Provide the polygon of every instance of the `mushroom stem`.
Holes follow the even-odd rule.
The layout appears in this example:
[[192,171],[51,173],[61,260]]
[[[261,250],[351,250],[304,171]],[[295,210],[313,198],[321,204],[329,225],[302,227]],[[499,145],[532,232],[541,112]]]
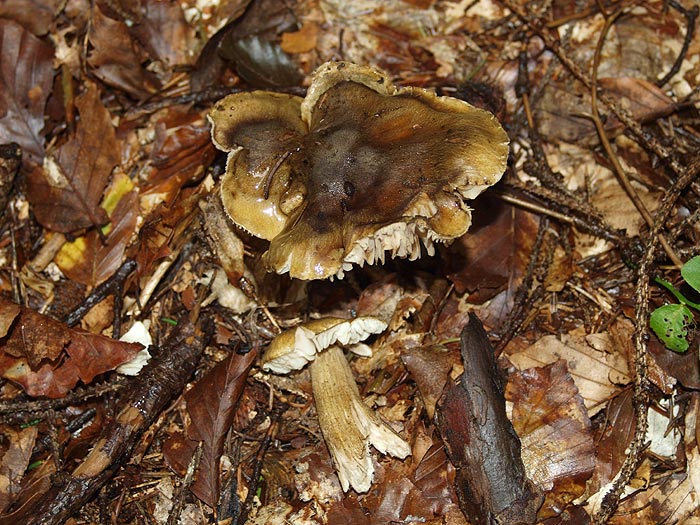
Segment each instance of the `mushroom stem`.
[[372,409],[363,403],[351,370],[340,348],[332,345],[325,351],[319,354],[310,366],[314,398],[321,430],[335,465],[341,485],[345,492],[350,486],[359,493],[368,491],[373,480],[374,468],[369,450],[370,443],[379,451],[403,459],[411,453],[410,445],[379,418]]

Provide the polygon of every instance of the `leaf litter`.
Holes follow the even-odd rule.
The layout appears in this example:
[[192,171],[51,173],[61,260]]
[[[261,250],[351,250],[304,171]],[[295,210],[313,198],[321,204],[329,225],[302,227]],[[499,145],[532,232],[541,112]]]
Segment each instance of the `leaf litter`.
[[[682,286],[681,265],[698,253],[698,76],[697,6],[685,1],[644,3],[478,1],[304,2],[183,2],[12,2],[0,8],[0,146],[9,145],[0,228],[0,392],[0,523],[93,523],[111,515],[113,523],[390,523],[480,523],[480,514],[464,503],[464,467],[444,447],[459,418],[434,417],[445,390],[461,381],[467,356],[458,339],[472,312],[485,323],[505,386],[502,401],[519,441],[524,471],[543,501],[531,523],[690,523],[697,510],[698,334],[687,322],[688,353],[666,350],[649,327],[649,314],[675,299],[655,279]],[[265,272],[260,258],[267,244],[244,233],[219,234],[225,219],[201,203],[214,197],[224,166],[210,141],[206,112],[227,93],[271,88],[302,96],[310,74],[323,62],[340,59],[382,67],[397,85],[427,87],[452,97],[467,92],[472,103],[489,103],[511,138],[511,162],[502,182],[475,202],[473,229],[434,256],[356,269],[337,281],[304,283]],[[374,481],[368,493],[343,492],[320,430],[308,370],[284,378],[262,372],[258,358],[276,334],[314,316],[374,315],[390,325],[370,342],[373,355],[348,361],[366,404],[411,445],[407,460],[373,455]],[[153,359],[139,375],[128,380],[114,370],[137,354],[141,346],[116,340],[135,321],[149,321]],[[221,299],[227,286],[239,295],[234,303]],[[21,165],[12,161],[13,142],[22,150]],[[137,261],[134,272],[119,272],[129,260]],[[695,290],[682,290],[696,304]]]

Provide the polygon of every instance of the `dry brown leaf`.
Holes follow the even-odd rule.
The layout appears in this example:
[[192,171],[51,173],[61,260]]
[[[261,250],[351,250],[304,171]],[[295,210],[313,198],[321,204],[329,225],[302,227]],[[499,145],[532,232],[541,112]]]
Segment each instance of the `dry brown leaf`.
[[159,89],[160,85],[154,74],[144,69],[141,65],[146,59],[134,43],[125,23],[110,18],[103,13],[99,6],[94,5],[91,29],[89,33],[89,40],[93,48],[88,57],[88,63],[94,75],[106,84],[122,90],[137,99],[143,99]]
[[53,80],[52,60],[54,55],[52,47],[37,38],[17,23],[6,19],[0,19],[0,144],[15,142],[21,145],[24,157],[25,166],[29,163],[35,165],[41,164],[44,154],[44,138],[41,134],[44,124],[44,110],[51,88]]
[[211,507],[216,507],[220,491],[220,477],[219,464],[226,436],[232,424],[238,400],[244,388],[249,370],[257,355],[255,350],[243,355],[234,353],[199,380],[194,387],[185,394],[188,411],[192,420],[187,432],[188,438],[193,441],[202,441],[203,451],[195,481],[191,487],[192,492]]
[[491,298],[503,289],[507,289],[511,298],[522,278],[526,269],[538,227],[538,218],[533,214],[503,204],[488,195],[484,195],[475,205],[473,216],[474,223],[469,232],[456,241],[449,249],[448,268],[448,277],[455,285],[456,290],[461,293],[465,291],[471,292],[470,301],[480,304]]
[[[104,239],[94,230],[70,243],[66,243],[58,254],[55,260],[57,264],[67,277],[80,283],[93,287],[101,283],[111,276],[122,264],[125,251],[132,239],[137,223],[139,210],[137,192],[133,190],[122,195],[110,214],[110,223]],[[126,187],[121,192],[132,186],[128,178],[123,175],[119,179]],[[111,195],[108,191],[106,199]]]
[[9,504],[13,501],[20,490],[20,483],[26,471],[38,433],[38,428],[35,424],[19,430],[4,425],[0,433],[4,439],[4,444],[7,448],[0,459],[0,514],[4,513]]
[[6,333],[7,337],[3,339],[1,348],[4,353],[15,358],[26,358],[31,367],[38,368],[42,360],[56,360],[70,340],[70,336],[67,328],[64,324],[49,317],[38,313],[33,310],[21,307],[0,296],[0,312],[8,318],[9,322],[4,322],[8,329]]
[[645,490],[641,490],[626,498],[620,504],[616,513],[609,521],[610,525],[643,525],[667,523],[690,524],[692,519],[698,516],[697,495],[689,477],[686,473],[667,474],[657,483]]
[[589,419],[577,388],[568,372],[564,361],[560,360],[542,368],[533,368],[511,374],[506,392],[506,398],[513,403],[512,417],[513,425],[521,440],[523,461],[528,475],[547,495],[538,515],[540,519],[558,515],[577,497],[584,493],[587,480],[592,476],[595,460],[595,449]]
[[20,306],[10,302],[0,301],[0,338],[5,337],[14,321],[19,314],[21,310]]
[[67,233],[86,228],[105,224],[109,217],[99,205],[112,170],[120,160],[120,146],[111,122],[111,116],[100,100],[100,89],[94,84],[88,82],[85,92],[76,98],[75,104],[80,114],[80,119],[76,131],[69,140],[47,155],[43,169],[36,169],[31,173],[28,190],[29,198],[38,221],[47,228],[58,232]]
[[26,522],[26,510],[34,503],[38,500],[51,488],[53,477],[56,471],[55,461],[42,461],[38,467],[30,470],[25,473],[20,491],[13,499],[13,506],[11,512],[0,515],[0,525],[13,525]]
[[141,192],[142,208],[147,212],[162,202],[171,202],[184,185],[191,184],[203,176],[205,167],[214,159],[215,151],[210,139],[210,128],[200,113],[187,108],[175,107],[169,109],[163,116],[155,121],[155,138],[150,156],[150,162],[145,171],[146,180]]
[[194,29],[186,23],[181,4],[174,2],[151,1],[143,3],[139,15],[139,22],[130,27],[130,33],[143,45],[151,59],[161,61],[164,67],[168,70],[177,65],[185,65],[191,63],[193,57],[191,51],[195,45],[192,41]]
[[453,369],[460,361],[458,353],[450,351],[442,345],[432,345],[419,347],[406,347],[401,354],[401,358],[412,377],[415,380],[421,394],[428,418],[432,419],[435,412],[435,407],[443,391]]
[[621,354],[612,337],[607,332],[585,336],[578,334],[562,335],[561,340],[555,335],[546,335],[529,347],[508,356],[511,362],[520,370],[548,365],[560,359],[564,359],[587,408],[590,417],[602,409],[607,401],[625,385],[632,381],[626,354]]
[[49,31],[51,23],[54,19],[57,10],[61,4],[60,0],[3,0],[0,4],[0,18],[5,19],[13,20],[37,36],[43,36]]
[[294,32],[287,32],[282,34],[281,49],[287,53],[303,53],[308,52],[314,49],[317,43],[317,39],[319,31],[318,25],[315,22],[311,21],[303,24],[299,30]]
[[[62,397],[81,380],[86,384],[99,374],[109,371],[132,359],[143,347],[139,344],[126,343],[75,329],[71,329],[61,323],[27,308],[21,308],[20,314],[0,347],[0,375],[20,385],[31,396]],[[12,304],[0,297],[0,310],[12,308]]]

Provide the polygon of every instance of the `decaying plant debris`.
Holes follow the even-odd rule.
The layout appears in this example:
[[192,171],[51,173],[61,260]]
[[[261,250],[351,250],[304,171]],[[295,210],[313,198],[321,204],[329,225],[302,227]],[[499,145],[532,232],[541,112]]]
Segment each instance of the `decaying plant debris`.
[[[687,300],[699,302],[692,289],[682,288],[681,265],[698,253],[700,215],[697,5],[689,0],[557,2],[406,0],[348,2],[255,0],[162,2],[12,1],[0,5],[0,383],[0,523],[397,523],[466,524],[508,515],[509,500],[524,505],[516,519],[539,523],[693,523],[697,514],[699,379],[697,328],[689,324],[687,353],[668,351],[649,329],[650,311],[676,299],[653,281],[658,277],[680,288]],[[495,113],[508,135],[511,152],[503,179],[473,202],[470,232],[414,261],[373,257],[371,266],[346,265],[343,280],[305,282],[266,270],[267,236],[235,229],[218,199],[226,161],[213,145],[207,116],[222,97],[262,92],[292,102],[297,116],[316,69],[327,62],[360,64],[383,70],[394,87],[430,89]],[[392,455],[363,454],[371,462],[372,484],[340,482],[314,403],[313,370],[274,374],[262,366],[271,341],[321,318],[379,320],[358,354],[332,353],[345,361],[368,415],[411,448]],[[508,435],[513,499],[498,497],[498,461],[468,472],[469,452],[487,449],[477,443],[457,451],[449,436],[478,436]],[[498,366],[473,367],[460,336],[475,314],[484,325]],[[135,325],[153,338],[148,365],[141,345],[119,339]],[[282,176],[289,156],[269,145],[279,160],[266,167]],[[124,365],[139,354],[138,376],[123,376]],[[303,188],[283,202],[287,211],[304,202]],[[472,407],[466,435],[455,415]],[[465,501],[479,478],[479,502]]]

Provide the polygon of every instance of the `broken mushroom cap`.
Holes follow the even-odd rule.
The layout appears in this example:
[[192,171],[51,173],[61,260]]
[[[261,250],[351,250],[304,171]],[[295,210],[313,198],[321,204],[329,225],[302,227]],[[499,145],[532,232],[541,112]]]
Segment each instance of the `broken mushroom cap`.
[[383,332],[387,326],[385,322],[369,316],[362,316],[351,320],[333,317],[328,317],[309,321],[293,329],[285,331],[274,338],[269,345],[262,359],[262,366],[264,370],[280,374],[284,374],[303,368],[308,362],[313,361],[318,353],[335,344],[347,346],[356,353],[367,356],[372,353],[366,345],[359,344],[371,335]]
[[[231,95],[216,105],[224,108],[210,114],[216,146],[230,152],[242,147],[254,161],[228,166],[226,178],[244,179],[230,184],[240,195],[244,193],[254,196],[245,203],[258,203],[264,212],[249,211],[251,216],[266,215],[280,218],[260,235],[272,241],[263,259],[268,269],[306,280],[341,276],[354,265],[384,261],[386,251],[393,257],[420,258],[422,243],[429,254],[434,253],[433,241],[447,242],[465,233],[471,224],[471,214],[463,199],[472,199],[503,176],[508,154],[508,136],[493,115],[465,102],[418,88],[394,86],[382,71],[345,62],[324,63],[314,74],[306,98],[300,102],[298,121],[285,109],[285,119],[261,114],[253,126],[268,133],[262,136],[241,127],[241,120],[233,117],[241,95]],[[225,204],[234,222],[242,215]],[[280,98],[258,92],[257,97],[270,96],[270,105]],[[282,138],[273,147],[268,142],[272,136]]]
[[370,407],[363,402],[349,366],[340,348],[332,345],[311,364],[311,371],[313,394],[321,430],[335,465],[342,488],[345,492],[351,487],[359,493],[366,492],[370,487],[373,480],[374,468],[369,449],[370,443],[381,453],[404,459],[412,452],[409,444],[379,418]]
[[283,162],[285,156],[298,147],[302,137],[306,132],[306,126],[300,117],[301,98],[284,94],[257,91],[232,95],[218,102],[207,116],[212,124],[212,139],[216,147],[229,153],[220,191],[224,207],[234,223],[255,236],[270,240],[281,232],[288,219],[287,213],[303,201],[303,187],[292,187],[288,165]]

